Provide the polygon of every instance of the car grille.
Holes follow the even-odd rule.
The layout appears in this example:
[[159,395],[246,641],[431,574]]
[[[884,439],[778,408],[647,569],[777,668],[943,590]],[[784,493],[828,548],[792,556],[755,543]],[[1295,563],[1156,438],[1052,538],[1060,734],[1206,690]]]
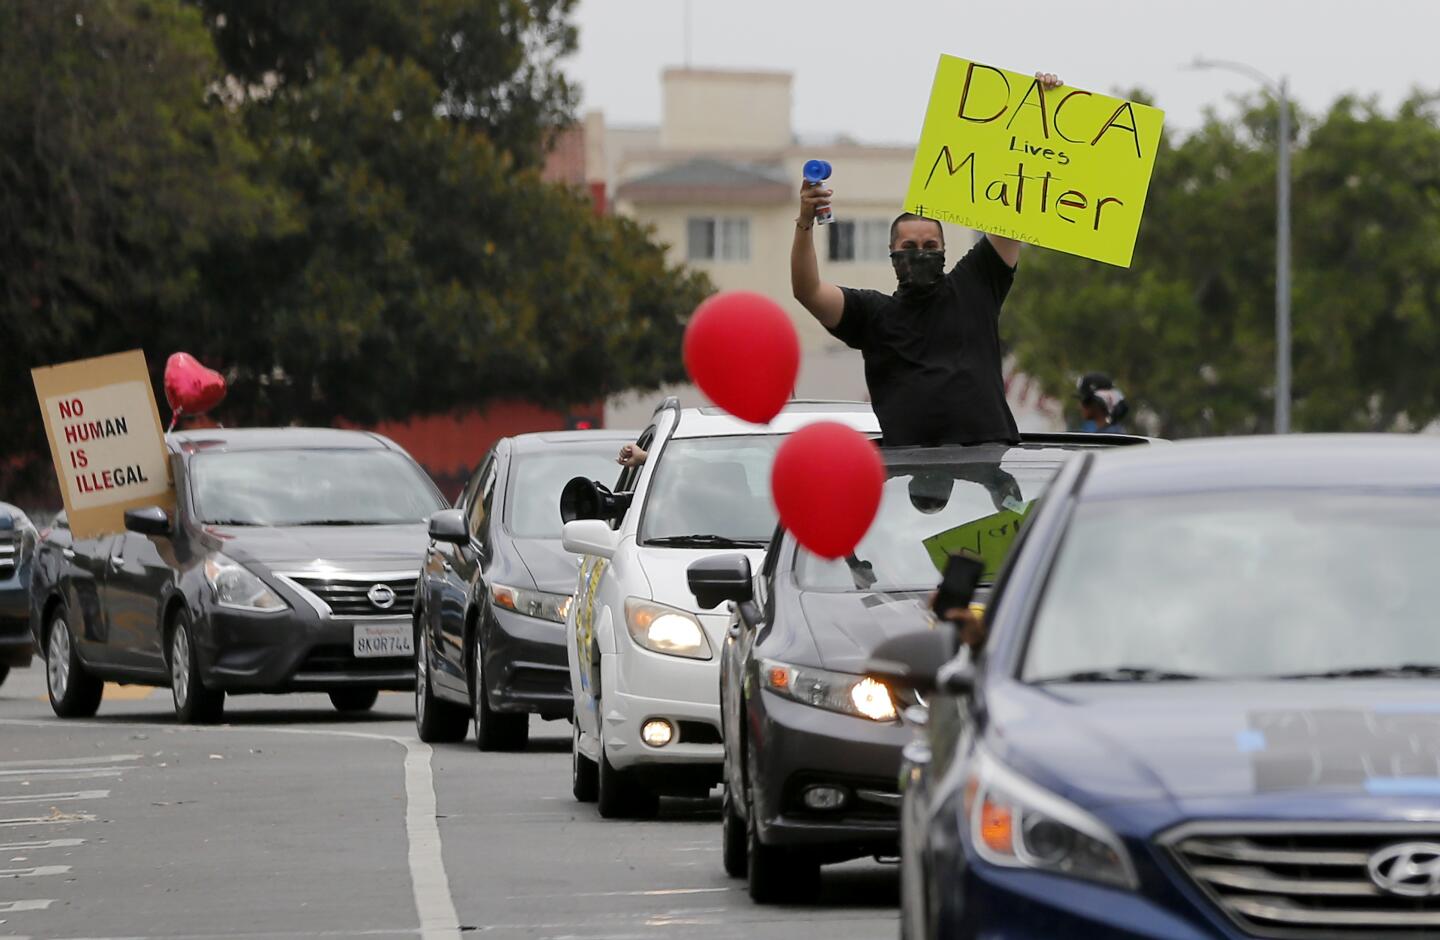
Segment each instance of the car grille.
[[0,537],[0,580],[6,580],[14,575],[18,556],[19,546],[13,536],[5,535]]
[[1414,843],[1440,847],[1440,827],[1422,825],[1278,824],[1272,827],[1243,825],[1186,827],[1164,841],[1183,870],[1235,924],[1249,935],[1304,940],[1361,940],[1440,935],[1440,896],[1407,896],[1382,889],[1370,873],[1371,860],[1387,850]]
[[[408,616],[411,611],[416,589],[416,577],[412,575],[404,576],[380,576],[350,575],[322,577],[309,575],[291,574],[287,578],[311,594],[326,606],[333,616],[351,618]],[[379,586],[387,587],[394,600],[388,605],[376,604],[370,594]],[[383,599],[385,591],[378,592]]]
[[414,661],[410,656],[392,657],[356,658],[349,646],[334,644],[316,646],[295,670],[298,677],[326,677],[333,676],[362,677],[373,674],[378,675],[413,669]]

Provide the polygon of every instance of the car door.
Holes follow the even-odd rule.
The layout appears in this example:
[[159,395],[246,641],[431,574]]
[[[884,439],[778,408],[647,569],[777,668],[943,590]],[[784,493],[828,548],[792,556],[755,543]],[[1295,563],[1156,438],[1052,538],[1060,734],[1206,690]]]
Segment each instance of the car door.
[[773,616],[775,577],[779,557],[788,547],[782,533],[773,539],[759,574],[755,578],[754,609],[760,615],[752,624],[738,609],[733,612],[724,642],[721,663],[721,702],[726,781],[734,793],[741,793],[744,783],[741,770],[743,766],[742,735],[738,732],[745,720],[745,684],[752,671],[751,663],[756,636]]
[[113,662],[108,619],[102,600],[102,591],[113,543],[119,536],[103,535],[95,538],[73,539],[70,545],[61,550],[64,561],[61,576],[62,592],[65,596],[69,622],[76,641],[79,654],[89,663],[106,664]]
[[166,588],[174,578],[174,545],[171,538],[164,536],[149,536],[127,531],[113,537],[105,566],[105,575],[101,594],[109,625],[109,642],[114,664],[139,673],[164,675],[166,671],[163,648],[161,607]]
[[445,573],[437,612],[435,646],[439,654],[438,670],[434,681],[457,696],[468,696],[465,663],[465,625],[472,588],[483,562],[490,513],[493,506],[499,463],[497,454],[493,449],[483,462],[477,476],[477,484],[463,508],[470,537],[465,543],[439,546]]

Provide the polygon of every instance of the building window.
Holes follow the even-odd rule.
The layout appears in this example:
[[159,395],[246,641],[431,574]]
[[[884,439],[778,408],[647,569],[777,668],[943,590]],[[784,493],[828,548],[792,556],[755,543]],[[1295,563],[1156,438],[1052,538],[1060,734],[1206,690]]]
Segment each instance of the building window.
[[693,261],[748,261],[750,257],[749,219],[728,217],[691,217],[687,223],[687,258]]
[[844,220],[834,222],[828,226],[829,260],[833,262],[846,262],[850,261],[871,262],[886,261],[889,256],[889,222],[879,219],[863,219],[858,221]]

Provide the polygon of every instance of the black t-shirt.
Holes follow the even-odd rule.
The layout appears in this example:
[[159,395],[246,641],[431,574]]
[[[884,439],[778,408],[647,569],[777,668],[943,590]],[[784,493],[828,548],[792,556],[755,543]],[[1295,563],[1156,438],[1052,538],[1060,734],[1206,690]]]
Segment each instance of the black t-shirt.
[[945,276],[942,285],[928,298],[917,303],[873,290],[842,288],[845,301],[841,322],[829,332],[863,354],[867,385],[886,445],[970,444],[984,442],[1018,443],[1019,433],[1005,396],[998,328],[1001,307],[1015,275],[986,238],[982,237]]

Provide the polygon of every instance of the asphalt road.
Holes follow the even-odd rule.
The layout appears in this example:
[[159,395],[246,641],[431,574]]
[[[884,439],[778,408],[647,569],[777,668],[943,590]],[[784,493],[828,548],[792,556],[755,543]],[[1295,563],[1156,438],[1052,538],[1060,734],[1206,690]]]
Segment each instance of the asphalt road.
[[892,938],[896,933],[897,870],[864,861],[826,869],[824,894],[816,906],[760,909],[720,867],[718,801],[665,801],[655,822],[608,822],[569,796],[569,724],[532,721],[531,749],[522,754],[481,754],[470,744],[429,748],[415,739],[409,695],[385,694],[371,714],[352,719],[336,714],[324,696],[244,697],[227,701],[227,725],[197,730],[175,725],[168,690],[110,686],[96,720],[63,723],[49,712],[40,665],[13,673],[0,690],[0,938],[177,938],[385,937],[716,938]]

